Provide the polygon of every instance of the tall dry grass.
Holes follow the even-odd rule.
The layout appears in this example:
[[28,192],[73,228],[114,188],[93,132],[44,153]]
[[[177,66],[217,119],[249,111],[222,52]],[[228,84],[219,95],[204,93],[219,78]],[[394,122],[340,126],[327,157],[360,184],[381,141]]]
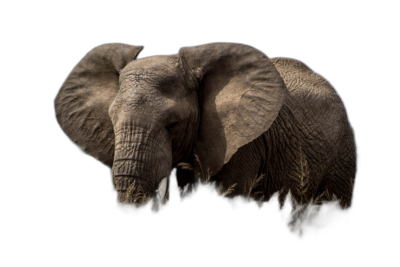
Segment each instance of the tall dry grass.
[[[319,195],[310,197],[307,193],[310,186],[308,162],[300,146],[300,152],[297,171],[299,180],[299,185],[295,196],[290,189],[286,190],[284,188],[273,196],[266,197],[263,191],[258,189],[265,175],[251,179],[248,188],[245,190],[246,194],[240,199],[250,203],[254,203],[260,208],[264,205],[269,203],[264,200],[277,197],[279,210],[289,209],[290,210],[286,225],[290,231],[300,237],[304,236],[305,230],[312,228],[322,228],[320,215],[323,207],[328,205],[332,208],[338,211],[344,211],[350,208],[341,198],[327,191]],[[144,194],[142,189],[138,186],[134,182],[118,199],[120,205],[136,209],[149,205],[153,213],[157,213],[169,203],[169,188],[164,197],[160,200],[155,197]],[[226,189],[210,179],[212,175],[208,168],[205,172],[199,159],[195,154],[195,158],[199,165],[200,169],[200,179],[189,187],[189,184],[180,189],[181,195],[181,202],[189,198],[200,189],[205,188],[213,190],[217,195],[230,201],[235,201],[235,198],[225,198],[235,190],[236,184],[233,184]]]
[[[300,149],[298,161],[297,160],[296,176],[298,179],[298,186],[296,190],[297,196],[295,197],[291,193],[292,206],[291,219],[288,225],[292,231],[297,231],[302,236],[302,230],[304,223],[312,221],[317,215],[319,211],[321,206],[325,201],[334,202],[340,202],[337,196],[326,188],[322,193],[317,196],[312,195],[309,191],[310,187],[310,176],[309,167],[306,156],[303,152],[301,145],[300,144]],[[354,181],[352,181],[351,186],[354,186]]]

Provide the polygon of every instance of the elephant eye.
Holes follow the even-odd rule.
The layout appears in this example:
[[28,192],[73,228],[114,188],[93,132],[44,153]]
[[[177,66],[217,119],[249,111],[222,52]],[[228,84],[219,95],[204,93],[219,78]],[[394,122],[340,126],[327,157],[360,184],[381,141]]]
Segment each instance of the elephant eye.
[[175,129],[177,124],[179,123],[177,122],[174,122],[170,123],[167,127],[166,125],[166,129],[168,130],[168,132],[172,133]]

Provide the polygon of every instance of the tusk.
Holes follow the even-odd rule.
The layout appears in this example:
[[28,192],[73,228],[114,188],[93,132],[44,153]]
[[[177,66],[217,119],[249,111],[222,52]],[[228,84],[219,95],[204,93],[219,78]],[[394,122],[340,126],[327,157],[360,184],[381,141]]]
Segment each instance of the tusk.
[[164,177],[159,184],[158,188],[156,192],[156,196],[157,200],[162,201],[165,196],[166,192],[167,192],[168,178],[169,177]]
[[178,186],[178,182],[176,179],[176,170],[175,168],[171,171],[171,175],[169,181],[169,200],[171,204],[176,205],[178,202],[179,204],[179,194],[180,194]]
[[183,170],[194,170],[193,166],[189,163],[183,162],[181,162],[176,165],[181,168]]

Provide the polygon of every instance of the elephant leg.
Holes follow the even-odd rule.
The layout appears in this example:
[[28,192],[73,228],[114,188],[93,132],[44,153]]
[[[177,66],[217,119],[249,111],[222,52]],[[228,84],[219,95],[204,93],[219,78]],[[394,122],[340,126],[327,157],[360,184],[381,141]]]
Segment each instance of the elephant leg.
[[327,201],[338,200],[341,207],[346,208],[350,207],[351,203],[354,184],[354,172],[351,167],[351,164],[347,164],[347,162],[337,161],[332,167],[332,171],[326,175],[323,178],[326,183],[326,186],[323,191],[318,193],[323,196],[322,201]]
[[228,197],[240,196],[249,197],[259,200],[264,199],[263,185],[265,177],[265,173],[262,173],[261,169],[265,161],[265,146],[262,139],[259,138],[254,140],[250,143],[240,148],[215,176],[211,174],[211,181],[215,181],[217,185],[220,189],[222,194]]
[[323,178],[323,186],[318,189],[320,189],[316,195],[316,197],[321,196],[321,201],[327,201],[338,200],[341,207],[346,208],[350,207],[351,203],[355,179],[356,163],[355,149],[354,140],[352,135],[346,135],[344,139],[343,145],[339,151],[338,156],[334,160],[330,170]]

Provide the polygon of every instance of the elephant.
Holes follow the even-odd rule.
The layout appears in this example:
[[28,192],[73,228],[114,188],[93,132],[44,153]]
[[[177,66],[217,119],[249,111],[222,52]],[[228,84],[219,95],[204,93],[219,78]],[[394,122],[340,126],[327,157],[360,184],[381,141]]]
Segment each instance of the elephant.
[[351,206],[356,170],[356,150],[353,130],[350,125],[344,105],[332,86],[322,77],[298,60],[287,58],[269,58],[260,51],[250,46],[236,43],[213,43],[180,49],[178,54],[137,59],[139,53],[144,47],[113,43],[95,47],[76,65],[63,84],[54,101],[58,123],[69,138],[86,152],[112,169],[112,180],[120,201],[140,205],[153,198],[164,201],[168,198],[168,178],[172,170],[177,167],[177,184],[182,191],[198,181],[214,182],[225,197],[246,196],[259,201],[267,201],[277,193],[281,208],[289,192],[294,205],[309,203],[321,204],[330,201],[338,201],[343,209]]

